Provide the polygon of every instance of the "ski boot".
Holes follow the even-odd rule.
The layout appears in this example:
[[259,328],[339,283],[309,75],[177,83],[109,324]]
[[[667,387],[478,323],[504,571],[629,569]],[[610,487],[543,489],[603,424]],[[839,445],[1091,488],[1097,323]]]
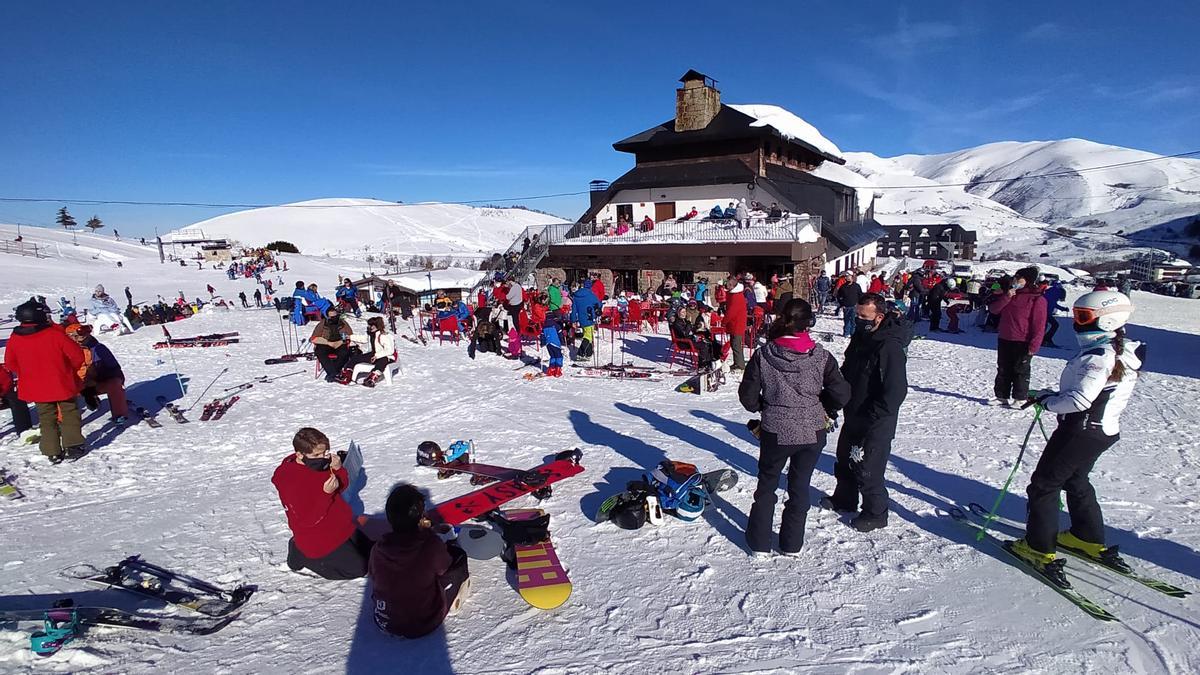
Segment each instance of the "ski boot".
[[352,380],[352,370],[349,368],[344,368],[335,380],[338,384],[347,385],[351,384]]
[[1071,584],[1067,579],[1064,572],[1065,560],[1057,558],[1055,553],[1044,553],[1031,548],[1024,539],[1020,539],[1005,543],[1005,548],[1015,555],[1056,586],[1066,589],[1071,588]]
[[369,388],[374,388],[378,382],[382,379],[382,374],[378,371],[371,371],[363,381],[362,385]]
[[1119,556],[1118,546],[1106,547],[1102,544],[1098,544],[1085,541],[1077,537],[1068,530],[1057,534],[1057,545],[1084,557],[1094,560],[1100,564],[1126,574],[1133,573],[1132,567]]

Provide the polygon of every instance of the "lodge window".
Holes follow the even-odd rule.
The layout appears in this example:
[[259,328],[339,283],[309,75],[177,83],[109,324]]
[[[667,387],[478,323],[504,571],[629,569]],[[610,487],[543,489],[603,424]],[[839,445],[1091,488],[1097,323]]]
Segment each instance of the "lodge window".
[[633,208],[632,204],[618,204],[616,207],[618,221],[623,218],[628,223],[633,223]]
[[588,277],[588,270],[576,268],[568,268],[564,270],[565,278],[564,282],[568,285],[579,282],[581,285]]
[[638,270],[613,270],[614,280],[613,278],[614,290],[614,294],[619,294],[627,291],[635,293],[638,293]]
[[907,229],[901,229],[899,230],[899,234],[898,236],[903,239],[905,239],[909,238],[909,233]]
[[664,280],[667,275],[674,275],[677,284],[682,287],[684,285],[694,283],[694,271],[664,270]]

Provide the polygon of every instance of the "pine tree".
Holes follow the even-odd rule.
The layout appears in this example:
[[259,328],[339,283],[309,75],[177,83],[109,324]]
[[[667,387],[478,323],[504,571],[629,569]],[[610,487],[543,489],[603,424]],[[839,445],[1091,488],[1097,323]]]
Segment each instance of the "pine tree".
[[94,214],[93,217],[87,221],[86,226],[91,229],[93,233],[99,228],[103,227],[102,221]]
[[73,217],[69,213],[65,206],[59,210],[56,220],[57,224],[58,224],[66,229],[70,229],[76,227],[77,223]]

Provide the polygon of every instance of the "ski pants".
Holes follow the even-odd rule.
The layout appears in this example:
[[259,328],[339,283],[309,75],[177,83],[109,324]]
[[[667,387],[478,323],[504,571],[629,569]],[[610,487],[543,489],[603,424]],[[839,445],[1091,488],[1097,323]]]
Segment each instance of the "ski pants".
[[729,341],[733,363],[733,368],[740,369],[744,369],[746,365],[744,349],[744,343],[745,339],[744,334],[734,330],[730,335]]
[[940,301],[928,301],[928,310],[930,317],[930,330],[940,330],[941,317],[942,311],[942,306]]
[[350,356],[349,348],[344,344],[335,349],[323,344],[318,344],[314,346],[314,352],[317,356],[318,360],[328,377],[338,377],[346,366]]
[[4,399],[10,409],[15,432],[19,435],[32,427],[32,419],[29,409],[28,404],[17,397],[16,388],[4,395]]
[[787,495],[780,530],[780,549],[786,553],[798,552],[803,547],[809,500],[809,490],[812,474],[826,442],[825,432],[819,432],[816,443],[799,445],[780,445],[776,433],[762,430],[760,436],[760,455],[758,463],[758,481],[747,527],[746,541],[752,551],[768,553],[771,549],[771,533],[780,475],[787,465]]
[[997,350],[997,373],[994,385],[994,393],[997,398],[1023,401],[1027,399],[1030,380],[1030,372],[1032,355],[1028,354],[1028,342],[999,339]]
[[1043,344],[1048,344],[1053,345],[1054,343],[1053,339],[1056,333],[1059,328],[1059,324],[1057,318],[1053,316],[1053,312],[1048,312],[1046,330],[1043,340]]
[[947,309],[947,314],[949,322],[948,329],[951,332],[960,332],[959,317],[960,312],[969,310],[969,306],[960,304],[952,306]]
[[98,335],[103,327],[122,326],[127,330],[132,332],[133,328],[128,318],[119,313],[101,313],[95,315],[92,321],[92,326]]
[[542,339],[546,346],[549,353],[549,358],[548,367],[552,368],[556,367],[561,368],[563,364],[563,355],[560,337],[557,330],[552,327],[543,328]]
[[103,381],[97,382],[93,385],[95,390],[98,394],[104,394],[108,399],[112,416],[117,417],[127,417],[129,413],[124,385],[125,379],[122,374]]
[[48,457],[61,455],[64,447],[82,446],[85,442],[82,432],[81,414],[76,399],[57,402],[39,402],[35,404],[39,419],[40,437],[39,447],[42,454]]
[[854,510],[858,508],[860,495],[862,502],[861,515],[870,518],[886,518],[888,513],[888,493],[885,486],[885,474],[897,422],[896,416],[874,420],[848,416],[842,429],[837,448],[834,471],[837,486],[830,498],[839,509]]
[[296,571],[306,568],[323,578],[331,580],[345,580],[366,577],[368,569],[368,562],[373,543],[361,530],[355,529],[352,535],[332,552],[321,558],[308,558],[296,547],[294,538],[289,539],[287,563],[290,568]]
[[1081,540],[1091,543],[1104,544],[1103,515],[1088,476],[1093,466],[1102,453],[1119,441],[1119,435],[1108,436],[1099,429],[1089,429],[1079,425],[1066,426],[1060,422],[1044,449],[1027,489],[1028,501],[1028,515],[1025,538],[1030,547],[1044,553],[1055,552],[1059,526],[1058,499],[1064,489],[1071,522],[1070,531]]

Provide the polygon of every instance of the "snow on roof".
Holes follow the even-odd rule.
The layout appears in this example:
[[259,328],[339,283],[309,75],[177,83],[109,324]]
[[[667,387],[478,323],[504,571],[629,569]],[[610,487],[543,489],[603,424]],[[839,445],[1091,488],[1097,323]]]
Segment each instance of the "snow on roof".
[[874,199],[875,193],[875,184],[868,178],[842,165],[827,161],[821,163],[814,169],[810,171],[811,175],[854,188],[857,194],[858,209],[860,217],[866,214]]
[[782,107],[766,104],[726,104],[731,108],[756,120],[750,126],[757,127],[770,126],[785,138],[804,142],[816,148],[821,152],[840,159],[844,159],[839,148],[825,137],[811,124]]
[[404,289],[416,293],[429,292],[431,285],[434,290],[449,289],[470,289],[481,279],[484,273],[476,270],[451,267],[451,268],[426,271],[411,272],[393,275],[381,275],[380,278],[392,281]]

